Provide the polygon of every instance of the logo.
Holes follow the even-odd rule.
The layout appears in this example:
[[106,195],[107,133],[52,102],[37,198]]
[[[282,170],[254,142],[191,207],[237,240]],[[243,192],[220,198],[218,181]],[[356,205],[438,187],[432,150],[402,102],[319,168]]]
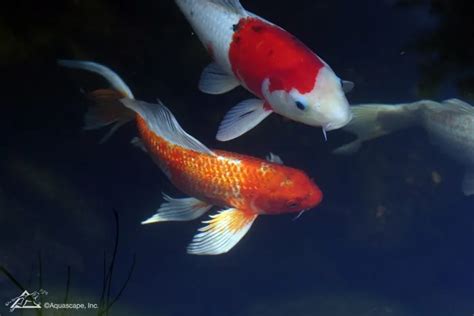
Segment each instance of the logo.
[[49,293],[41,288],[40,290],[30,293],[26,290],[19,296],[8,301],[5,305],[10,308],[10,313],[17,309],[41,309],[41,306],[38,300],[41,295],[46,295]]

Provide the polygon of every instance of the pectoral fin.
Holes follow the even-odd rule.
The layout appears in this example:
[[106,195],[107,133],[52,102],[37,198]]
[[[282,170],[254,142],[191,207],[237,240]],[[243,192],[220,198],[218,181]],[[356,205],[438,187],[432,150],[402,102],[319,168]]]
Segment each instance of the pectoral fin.
[[264,106],[264,101],[259,99],[250,99],[241,102],[232,108],[225,116],[219,127],[219,129],[216,138],[220,141],[227,141],[238,137],[245,133],[257,125],[273,112],[271,110]]
[[202,72],[199,84],[199,88],[202,92],[210,94],[222,94],[227,92],[235,88],[241,84],[238,81],[234,76],[229,74],[225,72],[215,63],[211,63]]
[[224,210],[215,215],[212,215],[210,220],[202,222],[209,225],[199,229],[199,233],[195,235],[187,250],[189,254],[204,255],[216,255],[228,252],[231,249],[240,241],[250,228],[257,216],[257,214],[248,213],[231,207],[230,209]]
[[355,85],[354,82],[350,81],[348,81],[342,80],[341,85],[342,83],[342,88],[344,92],[344,93],[348,93],[352,91]]
[[472,168],[467,170],[464,176],[462,187],[463,193],[466,195],[473,195],[474,193],[474,168],[473,170]]

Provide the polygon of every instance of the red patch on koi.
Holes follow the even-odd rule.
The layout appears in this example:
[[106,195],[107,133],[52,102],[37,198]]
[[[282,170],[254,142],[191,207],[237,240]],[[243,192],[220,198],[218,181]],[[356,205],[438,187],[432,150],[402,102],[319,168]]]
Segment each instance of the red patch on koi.
[[280,28],[253,17],[249,17],[240,20],[234,27],[233,39],[229,51],[229,58],[234,74],[255,94],[262,98],[261,85],[266,78],[270,78],[270,91],[280,90],[289,91],[295,87],[300,93],[306,93],[312,90],[316,82],[316,77],[319,70],[324,67],[324,63],[308,48],[291,34]]

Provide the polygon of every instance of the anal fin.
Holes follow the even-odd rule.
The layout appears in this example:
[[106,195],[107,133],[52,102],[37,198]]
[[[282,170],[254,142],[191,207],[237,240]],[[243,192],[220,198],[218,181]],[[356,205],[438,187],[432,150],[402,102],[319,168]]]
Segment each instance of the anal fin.
[[209,225],[199,229],[199,233],[194,236],[193,240],[187,249],[187,252],[191,254],[202,255],[216,255],[228,252],[231,249],[239,242],[248,231],[256,218],[257,218],[257,214],[248,213],[234,208],[230,208],[222,211],[215,215],[212,215],[210,220],[202,222]]
[[199,87],[200,91],[210,94],[222,94],[227,92],[235,88],[240,85],[237,79],[232,75],[225,72],[215,63],[210,63],[203,71],[199,83]]
[[193,220],[201,216],[205,213],[212,208],[212,205],[192,197],[186,198],[173,198],[165,194],[162,194],[166,202],[162,204],[155,215],[146,220],[141,223],[143,224],[147,224],[166,221],[188,221]]

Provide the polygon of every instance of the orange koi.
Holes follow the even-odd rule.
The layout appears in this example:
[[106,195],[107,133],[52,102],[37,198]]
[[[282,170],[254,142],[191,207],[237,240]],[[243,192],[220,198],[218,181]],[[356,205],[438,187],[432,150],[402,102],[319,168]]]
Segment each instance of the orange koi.
[[[153,216],[141,223],[147,224],[165,221],[186,221],[198,218],[214,207],[222,209],[217,214],[211,215],[209,220],[202,222],[205,224],[194,237],[187,249],[188,253],[202,255],[215,255],[225,253],[234,247],[248,231],[258,215],[267,215],[300,212],[313,208],[322,201],[322,192],[318,187],[303,171],[283,165],[279,157],[272,155],[266,160],[240,154],[217,150],[212,150],[184,131],[168,108],[160,102],[156,104],[135,100],[131,94],[123,93],[125,97],[120,100],[123,105],[135,113],[138,129],[143,147],[175,186],[190,197],[184,198],[174,198],[164,195],[165,201]],[[129,91],[129,89],[119,89],[121,84],[113,86],[115,82],[110,75],[111,70],[101,65],[76,61],[68,61],[66,66],[92,71],[91,67],[108,80],[117,91]],[[97,71],[104,68],[109,71]]]

